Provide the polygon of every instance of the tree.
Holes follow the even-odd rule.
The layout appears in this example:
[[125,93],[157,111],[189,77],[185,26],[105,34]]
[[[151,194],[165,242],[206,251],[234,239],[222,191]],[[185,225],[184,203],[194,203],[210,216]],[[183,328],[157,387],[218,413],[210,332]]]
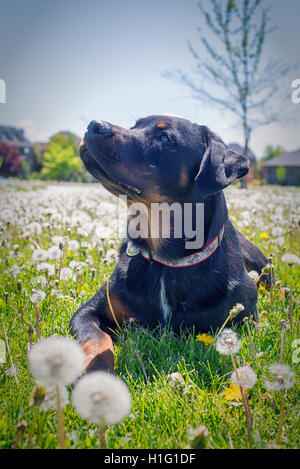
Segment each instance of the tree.
[[18,152],[17,147],[9,145],[3,142],[0,142],[0,174],[6,177],[13,176],[18,176],[22,174],[23,170],[23,164],[21,156]]
[[265,162],[270,160],[281,154],[285,153],[285,149],[281,146],[277,146],[267,145],[264,151],[264,155],[258,162],[255,169],[255,178],[263,180],[263,169],[262,167]]
[[257,127],[268,124],[277,120],[279,115],[275,97],[280,95],[280,81],[291,68],[280,61],[269,60],[266,64],[262,65],[262,53],[266,38],[274,28],[270,27],[269,7],[263,7],[263,0],[210,0],[210,6],[206,10],[200,2],[199,5],[202,21],[205,27],[204,32],[199,28],[202,46],[207,53],[208,59],[203,60],[203,54],[197,52],[189,41],[188,48],[197,64],[196,73],[199,77],[198,81],[179,69],[165,72],[165,76],[182,84],[192,92],[192,97],[209,105],[213,104],[236,115],[243,132],[243,154],[247,155],[252,130]]
[[283,147],[279,146],[273,147],[275,146],[269,145],[265,146],[264,155],[259,162],[260,163],[262,163],[272,159],[277,156],[282,154],[285,153],[285,149]]
[[284,180],[286,176],[286,169],[285,167],[281,165],[276,168],[276,177],[278,182],[282,183]]
[[43,167],[41,173],[42,179],[67,180],[65,181],[79,179],[80,173],[82,170],[82,164],[78,154],[78,149],[73,135],[61,133],[56,135],[51,138],[43,157]]

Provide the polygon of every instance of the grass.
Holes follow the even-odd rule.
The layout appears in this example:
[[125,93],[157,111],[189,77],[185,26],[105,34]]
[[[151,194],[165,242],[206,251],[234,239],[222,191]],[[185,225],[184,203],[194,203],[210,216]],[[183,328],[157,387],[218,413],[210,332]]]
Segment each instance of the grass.
[[[28,343],[37,341],[35,309],[30,300],[32,288],[42,288],[47,295],[40,305],[40,327],[42,337],[68,334],[69,320],[81,304],[91,297],[112,272],[115,264],[103,261],[109,250],[118,247],[115,239],[92,243],[92,234],[82,235],[72,223],[49,222],[48,214],[33,211],[41,204],[47,209],[47,203],[39,199],[46,189],[38,186],[29,188],[24,194],[36,194],[36,206],[28,215],[28,224],[36,221],[42,225],[41,233],[24,236],[24,226],[13,220],[8,223],[2,220],[3,238],[1,249],[1,294],[0,337],[2,341],[2,353],[6,333],[10,351],[2,354],[0,385],[0,448],[13,448],[18,434],[18,424],[25,420],[26,427],[17,444],[17,448],[54,448],[58,446],[55,412],[49,411],[45,414],[30,406],[30,396],[35,383],[28,369],[27,358]],[[194,332],[182,332],[179,338],[169,330],[158,328],[151,331],[132,322],[125,325],[121,332],[115,333],[116,373],[126,381],[132,396],[131,414],[119,424],[108,428],[106,434],[107,448],[186,448],[189,444],[188,431],[204,424],[208,429],[207,448],[247,448],[247,425],[242,400],[227,400],[223,394],[230,384],[230,376],[233,370],[231,359],[216,352],[214,345],[205,345],[197,340]],[[289,320],[289,292],[282,298],[279,286],[274,286],[272,306],[269,291],[259,289],[259,328],[255,327],[253,319],[249,320],[255,355],[252,360],[248,334],[245,325],[236,329],[243,346],[236,358],[238,366],[248,363],[257,373],[258,381],[248,395],[252,419],[252,448],[265,448],[276,441],[280,409],[280,396],[265,389],[264,379],[268,374],[268,366],[279,361],[281,334],[280,319]],[[271,218],[275,208],[266,206],[263,213],[266,221],[265,230],[251,222],[241,230],[268,254],[272,253],[276,277],[293,290],[292,312],[293,318],[292,326],[284,335],[283,361],[299,374],[298,354],[295,340],[299,338],[299,280],[300,266],[281,263],[281,255],[286,252],[298,254],[299,238],[297,223],[291,222],[287,208],[283,215],[284,245],[279,247],[273,241],[270,232],[277,223]],[[46,249],[51,246],[53,238],[58,234],[80,241],[81,247],[75,252],[66,252],[61,264],[66,267],[73,260],[87,262],[82,271],[75,272],[73,278],[66,281],[59,280],[57,274],[41,287],[35,285],[37,275],[44,275],[31,260],[34,243]],[[98,444],[97,427],[81,419],[74,410],[70,401],[63,414],[68,448],[96,448]],[[282,448],[299,448],[299,385],[297,380],[295,385],[286,392]],[[291,195],[280,188],[254,188],[249,191],[254,200],[259,190],[283,199]],[[174,385],[168,375],[179,371],[185,383]],[[232,217],[237,220],[244,209],[229,204]],[[82,187],[79,196],[69,210],[82,210]],[[13,202],[14,209],[23,211],[21,198]],[[84,209],[93,218],[93,207],[87,204]],[[269,233],[267,241],[259,236],[262,231]],[[39,427],[44,420],[42,434],[37,438]],[[15,185],[1,193],[13,193]],[[17,372],[11,375],[11,359]],[[32,430],[32,439],[28,446],[28,435]],[[21,310],[24,323],[22,328],[20,316]]]

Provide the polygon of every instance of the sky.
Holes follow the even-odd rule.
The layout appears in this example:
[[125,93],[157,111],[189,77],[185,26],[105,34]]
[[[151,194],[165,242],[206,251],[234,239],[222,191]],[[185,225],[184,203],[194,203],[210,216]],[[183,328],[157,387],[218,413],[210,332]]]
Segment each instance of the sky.
[[[23,127],[30,141],[47,141],[51,135],[62,130],[69,130],[82,137],[89,121],[93,119],[105,120],[125,127],[133,125],[137,118],[153,114],[171,113],[208,126],[222,137],[225,142],[242,142],[242,135],[234,115],[220,110],[215,105],[205,106],[198,101],[193,100],[186,89],[163,76],[164,71],[179,68],[187,72],[194,70],[195,62],[187,47],[187,39],[205,56],[205,52],[201,47],[197,28],[202,25],[197,0],[8,0],[0,0],[0,78],[6,82],[6,104],[0,104],[0,124]],[[300,0],[264,0],[273,7],[271,13],[272,23],[277,27],[265,44],[264,58],[282,59],[288,63],[299,63],[299,36]],[[300,148],[300,134],[299,130],[300,104],[290,102],[289,106],[296,118],[262,127],[253,132],[250,147],[261,158],[266,144],[281,145],[288,151]],[[285,81],[284,85],[289,91],[293,79],[300,78],[300,66]]]

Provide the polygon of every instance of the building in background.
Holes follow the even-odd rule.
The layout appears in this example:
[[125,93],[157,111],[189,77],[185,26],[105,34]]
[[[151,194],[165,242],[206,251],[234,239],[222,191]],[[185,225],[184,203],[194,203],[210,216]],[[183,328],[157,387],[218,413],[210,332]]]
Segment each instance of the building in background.
[[3,176],[12,176],[29,173],[31,171],[33,164],[33,146],[26,137],[23,129],[9,126],[4,126],[0,125],[0,158],[1,156],[0,165],[0,174]]
[[263,177],[268,184],[295,185],[300,185],[300,148],[294,151],[282,154],[264,163],[262,167],[263,171]]

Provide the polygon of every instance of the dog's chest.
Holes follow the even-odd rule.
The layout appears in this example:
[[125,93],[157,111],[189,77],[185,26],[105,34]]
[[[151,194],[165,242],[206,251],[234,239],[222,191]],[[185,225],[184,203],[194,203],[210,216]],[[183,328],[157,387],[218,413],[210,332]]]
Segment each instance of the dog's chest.
[[171,312],[171,308],[170,306],[167,298],[165,284],[163,276],[162,276],[160,280],[160,296],[159,294],[160,302],[160,309],[163,316],[163,320],[165,325],[168,323]]

